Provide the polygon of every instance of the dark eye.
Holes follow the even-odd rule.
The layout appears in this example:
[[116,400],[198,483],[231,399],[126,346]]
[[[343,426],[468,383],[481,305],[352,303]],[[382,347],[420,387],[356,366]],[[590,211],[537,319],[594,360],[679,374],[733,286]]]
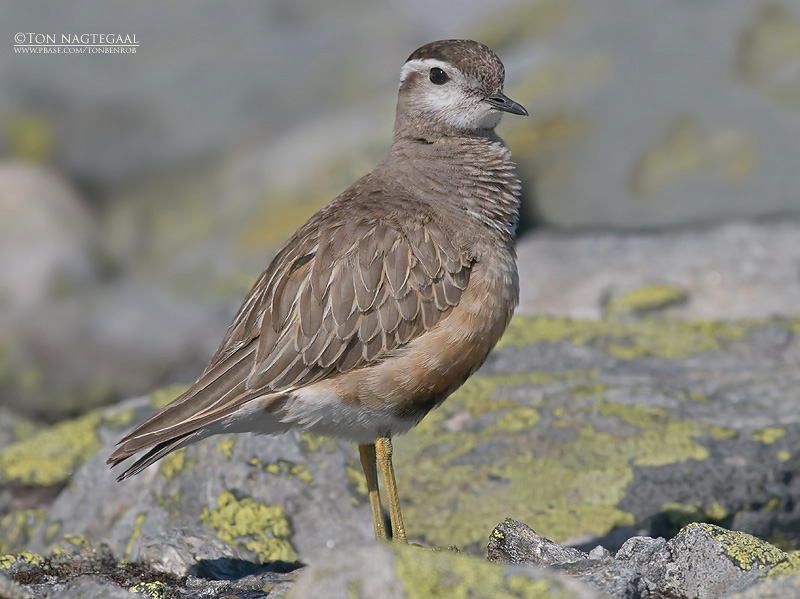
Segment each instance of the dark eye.
[[450,79],[447,73],[440,68],[435,67],[430,70],[429,77],[431,82],[437,85],[441,85],[445,83]]

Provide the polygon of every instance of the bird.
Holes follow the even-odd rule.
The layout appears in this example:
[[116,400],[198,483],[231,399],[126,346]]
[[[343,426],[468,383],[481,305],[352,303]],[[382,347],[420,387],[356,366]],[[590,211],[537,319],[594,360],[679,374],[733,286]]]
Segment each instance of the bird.
[[[318,211],[285,242],[250,290],[207,368],[189,389],[122,438],[108,461],[112,466],[145,451],[117,480],[137,474],[172,451],[214,434],[247,432],[277,434],[296,429],[356,441],[366,480],[376,539],[407,542],[392,460],[392,438],[409,431],[467,380],[482,365],[508,325],[518,301],[519,288],[515,246],[521,187],[508,148],[494,130],[504,113],[527,116],[526,109],[503,93],[505,66],[489,47],[476,41],[453,39],[430,42],[414,51],[401,68],[393,141],[387,155],[376,167]],[[387,496],[390,529],[385,525],[378,481],[379,467]]]

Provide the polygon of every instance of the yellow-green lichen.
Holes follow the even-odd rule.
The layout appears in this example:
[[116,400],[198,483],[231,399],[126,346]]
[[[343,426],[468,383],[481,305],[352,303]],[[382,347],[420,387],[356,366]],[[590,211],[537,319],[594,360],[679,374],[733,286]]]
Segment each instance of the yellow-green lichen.
[[685,301],[687,297],[687,292],[679,286],[666,284],[652,284],[638,287],[627,291],[609,301],[605,308],[607,316],[612,316],[635,313],[641,314],[650,311],[667,307]]
[[777,459],[781,462],[785,462],[791,459],[791,454],[789,451],[781,450],[782,451],[778,451],[776,455]]
[[362,502],[368,499],[368,489],[365,476],[362,469],[351,464],[346,464],[345,468],[347,477],[353,490],[354,495],[352,498],[353,505],[356,507],[360,506]]
[[101,422],[100,412],[93,412],[78,418],[61,423],[40,431],[28,439],[11,444],[0,451],[0,481],[17,482],[28,485],[48,486],[58,484],[67,480],[76,466],[82,463],[97,452],[101,446],[97,433],[97,428]]
[[412,546],[392,546],[395,553],[395,569],[397,577],[403,586],[408,599],[428,599],[445,596],[449,599],[468,599],[472,597],[491,597],[495,599],[567,599],[575,596],[564,585],[562,580],[555,578],[533,578],[531,573],[517,570],[508,574],[503,566],[474,557],[447,551],[424,549]]
[[290,542],[291,530],[283,507],[276,505],[267,505],[260,503],[249,497],[238,499],[229,491],[224,491],[217,499],[216,507],[212,509],[205,507],[200,519],[214,531],[217,537],[233,547],[244,547],[256,553],[261,562],[276,561],[293,562],[297,560],[297,555]]
[[538,423],[541,418],[540,414],[536,409],[529,407],[518,407],[501,417],[497,422],[495,426],[498,428],[503,429],[509,432],[517,432],[533,428]]
[[[496,376],[473,375],[448,401],[448,407],[458,406],[460,412],[467,412],[472,416],[478,416],[488,413],[496,413],[520,408],[518,403],[495,395],[504,388],[513,388],[528,385],[537,385],[539,389],[585,387],[587,382],[598,376],[598,371],[593,370],[579,371],[568,370],[559,372],[533,372]],[[436,430],[455,410],[439,410],[431,412],[414,430],[431,431]],[[529,421],[535,416],[530,412],[526,412]]]
[[153,408],[159,409],[164,407],[181,395],[190,387],[184,384],[175,384],[152,392],[150,404]]
[[186,455],[187,448],[184,447],[176,450],[166,456],[162,461],[158,472],[168,480],[171,480],[185,469],[190,471],[194,466],[196,458],[187,460]]
[[684,461],[690,459],[702,460],[708,457],[708,449],[697,443],[694,439],[705,435],[708,431],[704,426],[691,421],[679,421],[670,419],[668,411],[662,409],[615,403],[605,403],[600,406],[600,413],[606,416],[612,415],[638,428],[641,432],[635,437],[640,448],[640,452],[634,458],[633,464],[640,466],[657,466]]
[[310,433],[305,432],[300,434],[304,449],[307,453],[311,453],[325,449],[328,453],[334,452],[334,443],[330,438]]
[[50,548],[50,552],[54,555],[65,554],[72,554],[78,552],[90,552],[92,549],[89,541],[84,535],[77,535],[65,534],[59,542]]
[[109,426],[117,428],[128,426],[132,421],[134,413],[132,409],[124,410],[113,413],[105,414],[103,418],[103,423]]
[[23,160],[40,163],[47,162],[52,156],[55,145],[54,141],[55,137],[53,127],[49,118],[42,114],[17,114],[8,119],[5,128],[8,147],[11,156]]
[[133,530],[130,538],[126,546],[124,556],[125,554],[125,559],[130,560],[137,542],[141,534],[141,529],[147,517],[146,513],[139,513],[135,520]]
[[248,460],[248,464],[256,467],[270,474],[278,476],[284,475],[288,478],[296,478],[307,483],[313,483],[313,475],[304,465],[285,460],[278,460],[278,462],[265,464],[255,457]]
[[728,530],[712,524],[702,523],[692,523],[685,528],[678,534],[688,534],[692,527],[699,527],[710,536],[722,544],[722,551],[737,567],[743,570],[762,569],[771,568],[787,559],[787,554],[769,543],[743,532]]
[[634,323],[614,320],[602,320],[596,321],[578,320],[562,317],[541,317],[515,316],[497,347],[522,346],[539,343],[566,341],[578,345],[594,345],[621,359],[633,359],[651,356],[676,359],[685,358],[701,352],[719,349],[734,341],[742,339],[748,334],[748,323],[731,323],[712,321],[683,321],[646,318]]
[[[497,510],[513,511],[524,521],[535,522],[539,533],[560,542],[588,534],[603,535],[619,526],[634,524],[634,516],[617,508],[633,479],[635,466],[657,466],[707,458],[708,450],[699,442],[712,436],[712,426],[671,418],[667,410],[614,403],[597,399],[594,393],[573,395],[574,389],[601,385],[595,372],[550,375],[547,385],[536,389],[537,408],[510,400],[497,401],[498,420],[486,419],[486,425],[468,430],[448,428],[449,420],[478,406],[476,419],[491,414],[495,396],[527,398],[517,401],[530,401],[531,394],[509,393],[516,385],[526,385],[531,378],[525,375],[503,376],[474,375],[466,384],[408,435],[408,440],[395,443],[395,464],[400,480],[408,480],[422,500],[404,496],[408,536],[436,545],[478,550],[482,542],[480,530],[490,530],[497,520]],[[537,435],[548,438],[533,419],[510,434],[508,429],[493,424],[507,417],[510,424],[517,409],[535,415],[548,414],[547,403],[550,396],[560,403],[549,412],[571,433],[547,444],[541,455],[533,455],[527,447],[536,446]],[[592,412],[599,411],[635,428],[623,435],[601,432],[590,425]],[[518,443],[516,435],[531,435],[534,442]]]
[[19,562],[36,565],[44,564],[44,557],[38,554],[29,552],[21,552],[16,554],[12,554],[0,555],[0,569],[7,569],[12,567],[15,563]]
[[753,440],[760,442],[766,445],[772,445],[778,440],[785,436],[787,433],[786,428],[774,426],[765,428],[758,431],[753,434]]
[[[12,432],[14,441],[22,441],[32,436],[37,431],[37,425],[32,421],[19,416],[15,416],[15,421]],[[1,376],[0,380],[2,380]]]
[[55,522],[48,525],[45,534],[45,542],[50,543],[54,540],[61,529],[61,525],[59,522]]
[[728,515],[727,511],[717,502],[713,502],[709,507],[703,509],[701,501],[694,505],[688,505],[675,502],[667,502],[662,505],[660,512],[667,522],[669,530],[673,533],[677,532],[690,523],[705,522],[720,522],[725,519]]
[[232,449],[236,442],[236,436],[229,436],[221,438],[216,444],[216,450],[224,455],[225,459],[230,459],[233,454]]
[[154,599],[167,599],[170,595],[168,587],[163,583],[159,581],[147,582],[140,583],[128,589],[131,593],[145,595]]
[[710,426],[709,429],[709,433],[712,439],[717,440],[724,440],[732,438],[737,436],[738,432],[734,429],[725,428],[717,426]]
[[584,397],[584,396],[600,398],[611,388],[609,385],[601,383],[580,385],[572,388],[571,393],[573,397]]
[[716,521],[721,521],[728,516],[727,510],[724,509],[718,502],[714,501],[709,508],[706,509],[706,514],[709,519]]
[[757,157],[757,148],[751,136],[744,130],[728,128],[715,130],[707,128],[690,116],[678,116],[668,127],[661,137],[653,146],[642,153],[630,178],[631,193],[643,198],[656,194],[668,185],[689,179],[706,178],[722,181],[741,178],[752,171]]
[[24,509],[5,515],[0,521],[0,553],[4,553],[20,549],[29,541],[34,532],[42,522],[44,518],[44,513],[42,510]]
[[767,573],[766,577],[775,577],[789,575],[796,575],[800,574],[800,552],[796,551],[786,554],[786,559],[772,567],[772,569]]

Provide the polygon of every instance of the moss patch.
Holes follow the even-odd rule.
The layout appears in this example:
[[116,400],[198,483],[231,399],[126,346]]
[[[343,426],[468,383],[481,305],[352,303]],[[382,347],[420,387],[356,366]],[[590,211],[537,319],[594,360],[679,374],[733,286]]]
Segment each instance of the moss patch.
[[289,540],[291,533],[290,526],[283,507],[276,505],[267,505],[257,502],[249,497],[238,499],[232,492],[224,491],[217,499],[216,507],[212,509],[204,508],[200,519],[214,531],[217,537],[234,547],[243,547],[256,553],[262,562],[277,561],[296,562],[297,555]]
[[96,453],[102,445],[97,435],[97,428],[101,422],[101,415],[97,412],[92,412],[81,417],[58,424],[37,433],[28,439],[14,443],[0,451],[0,480],[17,482],[28,485],[50,486],[65,482],[76,467]]

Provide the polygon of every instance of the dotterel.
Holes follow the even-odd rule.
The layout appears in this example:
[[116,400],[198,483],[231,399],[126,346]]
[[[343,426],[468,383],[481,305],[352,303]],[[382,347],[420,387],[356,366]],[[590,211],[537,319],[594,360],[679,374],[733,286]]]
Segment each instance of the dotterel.
[[503,94],[504,66],[488,47],[469,40],[445,40],[428,44],[414,51],[402,67],[393,143],[384,161],[319,211],[288,240],[253,286],[209,365],[191,388],[124,437],[108,462],[114,466],[141,451],[148,451],[119,476],[120,480],[134,475],[172,451],[213,434],[234,432],[279,433],[295,428],[357,441],[367,482],[376,538],[386,538],[376,470],[380,466],[388,498],[392,539],[406,541],[392,463],[392,436],[406,432],[461,385],[482,364],[506,328],[518,300],[518,280],[514,242],[518,218],[520,185],[508,150],[494,130],[504,112],[526,116],[526,110]]

